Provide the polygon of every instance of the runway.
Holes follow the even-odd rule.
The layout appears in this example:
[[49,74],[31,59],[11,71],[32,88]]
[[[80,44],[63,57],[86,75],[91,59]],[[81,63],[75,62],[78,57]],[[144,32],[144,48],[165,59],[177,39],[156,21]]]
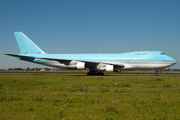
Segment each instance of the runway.
[[161,75],[157,76],[153,75],[129,75],[125,74],[119,75],[91,75],[89,76],[85,75],[81,75],[67,74],[0,74],[0,76],[77,76],[77,77],[79,76],[83,77],[81,76],[88,77],[180,77],[180,75]]

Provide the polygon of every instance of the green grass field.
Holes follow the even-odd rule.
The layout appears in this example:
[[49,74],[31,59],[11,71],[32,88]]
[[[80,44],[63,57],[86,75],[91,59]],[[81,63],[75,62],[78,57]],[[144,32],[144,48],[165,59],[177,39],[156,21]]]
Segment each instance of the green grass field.
[[180,78],[178,77],[163,78],[159,77],[106,77],[100,76],[98,77],[90,76],[79,77],[67,76],[5,76],[0,76],[0,119],[4,120],[8,119],[21,120],[42,120],[46,119],[51,120],[57,119],[66,120],[117,120],[121,119],[124,120],[128,119],[149,120],[180,120]]

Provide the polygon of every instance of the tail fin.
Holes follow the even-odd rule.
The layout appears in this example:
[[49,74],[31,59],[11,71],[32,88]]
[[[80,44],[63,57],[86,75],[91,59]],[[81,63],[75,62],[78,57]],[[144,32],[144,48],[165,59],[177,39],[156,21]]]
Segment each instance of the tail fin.
[[24,33],[20,32],[14,32],[15,37],[19,47],[21,54],[45,54],[45,52],[40,49],[36,44],[27,37]]

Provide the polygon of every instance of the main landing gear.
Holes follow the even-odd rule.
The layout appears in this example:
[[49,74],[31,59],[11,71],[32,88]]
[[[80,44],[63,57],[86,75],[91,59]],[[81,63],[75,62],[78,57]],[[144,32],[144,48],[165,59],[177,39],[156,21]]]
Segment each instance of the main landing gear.
[[159,76],[158,69],[155,74],[157,76]]
[[103,75],[105,74],[101,71],[95,70],[91,70],[86,74],[89,75]]

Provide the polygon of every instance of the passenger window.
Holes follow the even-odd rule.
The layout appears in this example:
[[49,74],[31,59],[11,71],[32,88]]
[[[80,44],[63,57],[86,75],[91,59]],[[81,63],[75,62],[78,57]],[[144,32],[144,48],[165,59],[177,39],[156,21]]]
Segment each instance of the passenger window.
[[161,55],[165,55],[165,53],[161,53]]

